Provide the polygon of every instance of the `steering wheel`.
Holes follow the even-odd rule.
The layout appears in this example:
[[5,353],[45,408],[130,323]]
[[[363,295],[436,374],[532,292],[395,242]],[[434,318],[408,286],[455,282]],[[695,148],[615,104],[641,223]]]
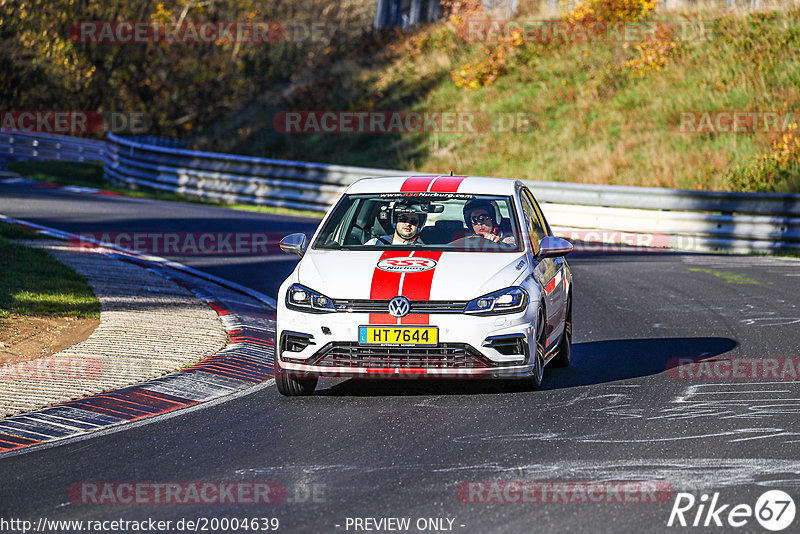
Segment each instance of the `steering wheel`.
[[501,240],[495,241],[490,240],[479,234],[472,234],[465,236],[466,239],[475,238],[479,238],[484,239],[493,245],[500,248],[513,248],[517,246],[514,244],[506,243]]

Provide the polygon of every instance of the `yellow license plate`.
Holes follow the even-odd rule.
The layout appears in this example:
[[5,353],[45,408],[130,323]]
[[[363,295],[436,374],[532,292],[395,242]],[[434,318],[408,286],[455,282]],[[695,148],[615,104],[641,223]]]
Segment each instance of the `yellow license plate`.
[[417,327],[373,326],[359,326],[359,344],[365,344],[388,345],[436,345],[438,342],[438,328],[427,326]]

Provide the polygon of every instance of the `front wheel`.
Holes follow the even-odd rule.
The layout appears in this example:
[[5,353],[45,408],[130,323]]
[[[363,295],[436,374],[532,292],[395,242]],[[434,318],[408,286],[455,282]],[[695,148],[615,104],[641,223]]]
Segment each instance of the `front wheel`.
[[572,321],[571,298],[568,301],[565,320],[564,332],[558,348],[558,352],[551,362],[554,367],[566,367],[570,365],[572,332]]
[[284,370],[282,370],[276,360],[275,365],[275,381],[278,392],[285,396],[307,396],[312,395],[317,385],[318,381],[318,377],[303,379],[298,379],[288,376]]
[[531,375],[523,379],[524,384],[526,389],[535,390],[541,386],[543,379],[546,338],[544,311],[540,306],[537,314],[538,318],[537,323],[535,352],[531,356],[534,360]]

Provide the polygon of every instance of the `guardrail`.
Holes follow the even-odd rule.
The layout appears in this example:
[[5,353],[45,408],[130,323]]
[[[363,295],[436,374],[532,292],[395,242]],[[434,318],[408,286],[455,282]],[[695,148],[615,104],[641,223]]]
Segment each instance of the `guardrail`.
[[0,162],[36,160],[44,161],[48,160],[75,161],[79,162],[104,160],[104,141],[79,138],[63,135],[0,129]]
[[274,206],[282,206],[324,212],[347,185],[364,176],[397,176],[408,172],[300,162],[176,149],[142,143],[109,134],[106,150],[106,176],[113,183],[133,187],[143,187],[224,202],[236,202]]
[[[800,194],[732,193],[534,181],[526,181],[540,202],[550,224],[562,235],[582,240],[658,246],[700,251],[771,252],[782,250],[800,251]],[[105,175],[112,183],[126,187],[151,189],[209,200],[296,208],[323,213],[347,185],[362,177],[408,175],[410,171],[331,165],[195,151],[177,147],[175,141],[150,138],[124,138],[110,133],[104,147]],[[75,148],[63,143],[62,161],[76,154]],[[3,156],[4,138],[0,138],[0,160]],[[90,141],[96,154],[97,141]],[[86,149],[80,153],[86,159]]]
[[699,251],[721,251],[741,253],[773,253],[779,251],[800,251],[800,219],[792,217],[669,211],[662,211],[543,203],[542,208],[555,233],[569,239],[591,242],[617,243],[638,246],[667,247],[677,249]]
[[[742,193],[709,192],[640,187],[610,186],[545,182],[528,182],[538,199],[549,203],[542,206],[551,225],[558,228],[564,236],[594,241],[633,243],[653,242],[658,246],[697,251],[724,251],[742,253],[772,253],[778,251],[800,251],[800,194]],[[606,232],[599,238],[590,235],[589,230],[601,230]]]

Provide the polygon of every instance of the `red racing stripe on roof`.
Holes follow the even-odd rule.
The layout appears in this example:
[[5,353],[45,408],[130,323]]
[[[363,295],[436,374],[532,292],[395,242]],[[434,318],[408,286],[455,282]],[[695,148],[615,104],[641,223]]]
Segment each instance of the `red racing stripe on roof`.
[[401,187],[401,192],[426,192],[432,181],[438,177],[434,175],[429,176],[413,176],[406,179]]
[[442,192],[453,193],[457,192],[461,183],[467,176],[439,176],[433,183],[430,188],[430,191],[435,192]]

